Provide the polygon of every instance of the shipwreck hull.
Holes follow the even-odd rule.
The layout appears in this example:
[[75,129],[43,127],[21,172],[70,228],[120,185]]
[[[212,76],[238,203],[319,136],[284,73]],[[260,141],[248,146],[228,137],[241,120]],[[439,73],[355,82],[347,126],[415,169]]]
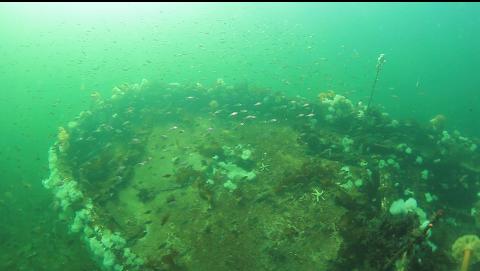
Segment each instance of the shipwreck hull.
[[448,270],[456,263],[452,260],[434,261],[440,256],[448,255],[452,240],[459,235],[458,224],[463,231],[476,229],[475,217],[468,214],[477,202],[480,157],[476,140],[429,126],[393,120],[386,114],[373,109],[369,111],[361,103],[354,104],[344,96],[329,92],[320,94],[315,100],[287,96],[262,89],[228,86],[220,80],[213,86],[143,83],[115,87],[111,97],[104,99],[98,94],[93,95],[95,104],[59,131],[58,139],[49,152],[50,176],[43,184],[53,192],[60,215],[72,222],[69,230],[83,240],[103,270],[354,270],[391,270],[399,251],[405,250],[414,230],[423,222],[421,217],[408,212],[401,216],[389,213],[392,203],[401,198],[415,197],[427,217],[443,208],[457,224],[457,229],[448,223],[439,223],[439,229],[446,234],[429,237],[440,249],[433,251],[424,243],[425,258],[422,266],[409,265],[421,270]]

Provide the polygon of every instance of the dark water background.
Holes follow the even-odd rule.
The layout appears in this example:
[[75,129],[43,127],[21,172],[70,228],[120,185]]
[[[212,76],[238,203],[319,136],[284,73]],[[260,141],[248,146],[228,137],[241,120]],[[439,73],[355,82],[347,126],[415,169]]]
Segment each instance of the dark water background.
[[90,92],[97,91],[108,96],[112,87],[123,82],[139,82],[142,78],[171,82],[213,84],[217,78],[223,78],[227,84],[248,84],[313,98],[321,91],[333,90],[357,101],[367,99],[372,84],[378,54],[385,53],[387,61],[381,73],[374,102],[398,119],[408,118],[424,123],[437,114],[446,115],[449,129],[457,129],[467,136],[480,136],[480,96],[480,3],[454,3],[338,4],[334,3],[190,4],[1,4],[0,8],[0,228],[0,270],[68,270],[94,270],[88,254],[75,236],[69,234],[51,204],[51,196],[41,185],[41,180],[47,176],[47,149],[54,142],[58,126],[65,124],[91,103]]

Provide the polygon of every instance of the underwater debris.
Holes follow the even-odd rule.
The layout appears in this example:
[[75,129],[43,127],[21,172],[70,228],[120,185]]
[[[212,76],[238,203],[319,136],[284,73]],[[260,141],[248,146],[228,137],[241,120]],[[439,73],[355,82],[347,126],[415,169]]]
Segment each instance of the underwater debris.
[[[398,270],[408,270],[408,262],[412,257],[413,251],[416,245],[422,244],[422,242],[430,242],[426,239],[431,236],[431,231],[434,226],[439,222],[440,217],[444,215],[443,210],[439,210],[434,213],[430,219],[424,223],[418,228],[414,229],[410,234],[410,238],[392,257],[387,259],[386,263],[381,270],[388,270],[395,263]],[[434,250],[434,248],[431,249]]]
[[385,54],[381,53],[377,59],[376,69],[376,73],[371,90],[369,99],[367,105],[367,113],[370,109],[370,108],[373,97],[376,87],[379,77],[379,75],[386,61],[385,56]]

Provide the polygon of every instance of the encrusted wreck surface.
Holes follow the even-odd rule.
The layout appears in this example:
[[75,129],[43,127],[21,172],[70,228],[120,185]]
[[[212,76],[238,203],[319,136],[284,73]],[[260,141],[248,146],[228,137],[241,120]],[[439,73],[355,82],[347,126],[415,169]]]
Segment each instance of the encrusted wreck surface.
[[[409,270],[452,270],[457,264],[450,256],[451,245],[458,235],[477,230],[480,154],[477,141],[434,126],[394,120],[385,113],[352,102],[345,97],[331,92],[321,93],[316,100],[285,96],[268,90],[229,86],[220,80],[213,86],[143,83],[115,87],[111,98],[103,99],[97,94],[93,95],[96,104],[60,130],[57,143],[50,150],[50,176],[43,184],[54,192],[61,214],[71,221],[71,231],[80,235],[101,267],[106,270],[394,270],[407,266]],[[441,208],[445,213],[413,251],[408,245],[417,231]]]

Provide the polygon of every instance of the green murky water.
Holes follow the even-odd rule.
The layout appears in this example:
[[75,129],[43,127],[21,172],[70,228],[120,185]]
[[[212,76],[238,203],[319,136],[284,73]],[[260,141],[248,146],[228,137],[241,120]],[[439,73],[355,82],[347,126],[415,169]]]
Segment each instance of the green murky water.
[[[478,232],[476,193],[479,189],[478,150],[480,103],[478,68],[480,61],[480,5],[476,3],[357,4],[312,3],[212,4],[163,3],[124,4],[0,4],[0,121],[0,270],[121,270],[92,255],[92,248],[71,231],[72,217],[61,216],[52,194],[41,185],[49,175],[48,152],[58,139],[58,126],[66,127],[82,111],[90,109],[101,116],[104,112],[97,97],[104,97],[107,105],[115,86],[138,83],[144,78],[155,84],[148,90],[158,94],[150,96],[164,101],[157,104],[138,101],[125,105],[125,110],[143,109],[142,118],[155,106],[166,107],[167,111],[152,112],[151,116],[178,115],[182,117],[149,132],[158,136],[170,136],[168,130],[186,129],[194,135],[204,135],[196,127],[224,129],[226,134],[216,134],[211,141],[202,138],[201,142],[209,145],[199,153],[215,154],[213,140],[224,150],[237,147],[239,157],[235,158],[225,154],[224,160],[210,166],[203,177],[209,180],[215,169],[239,166],[256,172],[258,184],[262,183],[266,167],[280,180],[266,202],[290,204],[289,197],[310,202],[322,202],[319,189],[327,191],[324,208],[339,216],[327,229],[326,236],[342,238],[344,247],[331,244],[337,253],[326,255],[314,252],[316,243],[308,243],[309,252],[294,250],[311,256],[297,259],[279,246],[258,251],[258,260],[250,258],[248,245],[238,246],[238,255],[246,255],[244,263],[219,264],[217,269],[210,264],[197,262],[195,257],[210,255],[196,248],[162,250],[161,262],[149,261],[139,270],[193,270],[192,261],[202,270],[265,270],[296,268],[308,270],[326,258],[333,261],[332,266],[318,265],[321,270],[384,270],[378,267],[401,258],[388,243],[375,243],[378,249],[393,252],[382,256],[387,260],[377,263],[368,252],[348,259],[347,254],[355,254],[354,235],[370,238],[367,224],[360,224],[360,217],[333,208],[355,209],[351,202],[373,207],[366,219],[382,219],[399,198],[415,198],[419,203],[405,212],[419,214],[422,206],[428,218],[439,209],[446,210],[437,233],[433,230],[432,242],[439,250],[408,250],[411,261],[421,259],[427,262],[405,270],[452,270],[456,265],[450,254],[454,239],[462,234]],[[327,104],[333,106],[335,94],[352,102],[351,113],[367,112],[357,102],[368,103],[377,70],[378,74],[372,106],[379,115],[371,122],[353,118],[344,123],[329,122]],[[239,125],[253,133],[272,133],[271,140],[297,138],[304,151],[285,143],[285,156],[268,159],[260,154],[262,141],[249,133],[237,131]],[[366,166],[363,162],[372,166],[373,176],[351,179],[357,188],[346,197],[339,189],[348,191],[348,183],[325,182],[329,177],[311,172],[332,170],[349,174],[346,169]],[[279,230],[286,241],[295,243],[312,237],[319,228],[286,223],[290,226]],[[204,190],[194,185],[209,204],[223,197],[220,190]],[[406,234],[416,222],[387,222]],[[183,134],[175,144],[195,148],[195,142]],[[276,166],[292,165],[293,177],[284,172],[274,174]],[[251,145],[242,149],[231,133],[242,135]],[[252,162],[242,165],[241,154],[252,149]],[[294,179],[313,179],[301,188],[291,184]],[[185,109],[197,110],[206,118],[193,121],[197,113],[182,114]],[[403,173],[383,172],[383,168],[394,168],[397,160]],[[148,161],[152,142],[136,163]],[[225,119],[213,126],[211,118],[218,111]],[[333,137],[338,137],[342,154],[336,157]],[[311,219],[317,212],[318,204],[304,210]],[[389,145],[407,156],[389,156]],[[122,120],[140,124],[144,119],[131,119],[117,112]],[[140,187],[140,199],[152,192]],[[69,130],[72,140],[82,138],[73,130]],[[287,157],[297,153],[298,166]],[[375,198],[377,202],[366,202],[360,195]],[[370,134],[378,144],[367,141],[360,145]],[[459,163],[442,164],[449,157]],[[429,266],[433,258],[446,259]],[[259,185],[244,193],[257,193]],[[378,223],[371,226],[370,234],[379,228]],[[379,54],[384,54],[385,62],[378,62]],[[123,140],[130,143],[135,137],[126,136]],[[388,121],[381,118],[382,113],[389,113]],[[355,226],[366,230],[351,233]],[[258,214],[268,213],[266,209],[259,208]],[[302,208],[293,204],[290,212]],[[100,126],[109,120],[97,119]],[[263,236],[260,231],[248,238]],[[374,182],[378,170],[380,183]],[[156,95],[169,92],[168,98]],[[96,129],[85,124],[81,129]],[[378,190],[382,183],[389,189]],[[382,130],[383,125],[396,130]],[[162,215],[161,224],[168,220]]]

